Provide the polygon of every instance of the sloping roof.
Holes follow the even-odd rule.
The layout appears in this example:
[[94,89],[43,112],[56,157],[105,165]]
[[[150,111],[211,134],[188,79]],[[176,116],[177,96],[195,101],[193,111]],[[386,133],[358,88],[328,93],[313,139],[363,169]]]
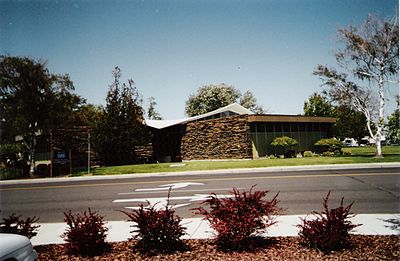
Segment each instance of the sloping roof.
[[182,124],[194,121],[221,113],[230,111],[240,115],[250,114],[254,114],[253,112],[236,103],[232,103],[234,104],[231,104],[213,111],[200,115],[184,119],[176,120],[145,120],[146,125],[153,128],[160,129],[166,128],[172,126],[180,124]]

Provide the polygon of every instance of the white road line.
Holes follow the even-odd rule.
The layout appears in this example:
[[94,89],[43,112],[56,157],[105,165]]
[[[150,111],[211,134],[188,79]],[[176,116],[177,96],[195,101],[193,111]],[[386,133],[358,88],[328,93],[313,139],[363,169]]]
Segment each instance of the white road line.
[[166,184],[164,185],[159,185],[159,187],[155,188],[146,188],[136,189],[137,192],[156,191],[160,191],[167,190],[172,189],[170,190],[182,188],[189,186],[198,185],[206,185],[203,183],[185,182],[181,182],[179,183]]
[[[233,189],[231,188],[221,188],[219,189],[202,189],[184,190],[174,190],[173,193],[186,193],[199,192],[216,191],[230,191]],[[156,194],[161,192],[159,191],[152,191],[140,192],[134,191],[136,192],[130,192],[118,193],[118,195],[127,195],[142,194],[146,193],[147,194]],[[244,189],[242,188],[236,188],[239,190]]]

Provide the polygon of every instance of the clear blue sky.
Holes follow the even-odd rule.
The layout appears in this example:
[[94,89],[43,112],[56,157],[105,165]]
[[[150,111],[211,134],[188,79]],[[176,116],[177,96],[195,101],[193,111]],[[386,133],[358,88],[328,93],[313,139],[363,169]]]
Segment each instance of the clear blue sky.
[[[200,0],[126,1],[122,0],[48,1],[12,1],[0,0],[0,53],[46,60],[50,71],[57,73],[69,73],[75,85],[76,93],[87,99],[87,103],[104,104],[108,87],[112,81],[111,71],[117,65],[122,69],[123,79],[132,78],[144,99],[153,96],[158,104],[157,109],[165,119],[175,119],[184,117],[185,102],[189,95],[205,84],[226,82],[243,91],[250,90],[257,96],[258,102],[271,113],[288,114],[299,114],[303,112],[303,103],[313,92],[321,90],[319,79],[311,74],[317,64],[336,65],[332,53],[338,46],[336,30],[351,24],[356,25],[363,21],[370,12],[382,18],[398,15],[398,0],[242,0]],[[392,96],[399,88],[394,86]],[[387,110],[394,110],[392,105]]]

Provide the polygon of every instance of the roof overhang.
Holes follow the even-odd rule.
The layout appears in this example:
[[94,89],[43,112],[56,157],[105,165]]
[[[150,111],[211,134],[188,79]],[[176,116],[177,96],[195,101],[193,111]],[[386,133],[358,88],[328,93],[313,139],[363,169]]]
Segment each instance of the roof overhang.
[[330,117],[316,117],[312,116],[290,115],[249,115],[248,117],[248,121],[251,122],[273,122],[304,123],[330,123],[332,124],[336,122],[336,118]]
[[194,121],[211,116],[217,114],[229,111],[239,114],[239,115],[254,114],[253,112],[236,103],[234,103],[218,109],[201,115],[191,117],[186,119],[174,120],[145,120],[146,125],[153,128],[158,129],[162,129],[176,125],[183,124]]

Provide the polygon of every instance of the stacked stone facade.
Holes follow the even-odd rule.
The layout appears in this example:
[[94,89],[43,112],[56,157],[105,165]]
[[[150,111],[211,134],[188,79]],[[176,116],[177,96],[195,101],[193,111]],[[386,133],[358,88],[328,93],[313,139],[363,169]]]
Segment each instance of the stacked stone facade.
[[230,117],[203,121],[191,122],[186,125],[186,130],[181,143],[181,152],[182,160],[202,160],[225,159],[245,159],[252,158],[252,144],[250,134],[250,125],[247,118],[247,115],[239,115]]

